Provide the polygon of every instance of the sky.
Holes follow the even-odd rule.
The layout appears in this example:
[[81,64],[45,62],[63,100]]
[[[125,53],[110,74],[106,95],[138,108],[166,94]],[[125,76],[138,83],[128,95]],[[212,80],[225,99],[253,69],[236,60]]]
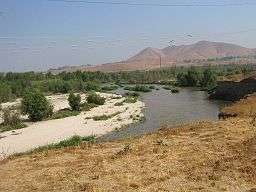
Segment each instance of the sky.
[[[256,4],[255,0],[155,0],[118,0],[120,1],[100,0],[106,2],[134,3],[138,5],[116,4],[87,3],[82,0],[73,2],[58,0],[0,0],[0,72],[15,71],[45,71],[50,68],[55,68],[68,65],[73,66],[91,64],[99,64],[124,60],[132,56],[147,47],[161,48],[169,46],[169,40],[175,40],[175,45],[188,44],[202,40],[217,41],[237,44],[252,48],[256,48],[256,25],[255,21],[256,15]],[[217,6],[159,6],[159,4],[219,4],[236,4],[236,2],[243,5]],[[158,4],[154,6],[140,5],[144,3],[151,4]],[[92,0],[89,2],[100,2]]]

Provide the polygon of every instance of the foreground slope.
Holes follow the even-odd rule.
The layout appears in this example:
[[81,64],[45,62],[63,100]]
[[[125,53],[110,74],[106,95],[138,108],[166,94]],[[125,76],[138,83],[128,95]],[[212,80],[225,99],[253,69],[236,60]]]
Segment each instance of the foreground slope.
[[35,153],[31,155],[16,157],[1,162],[0,167],[0,191],[112,191],[237,191],[252,192],[256,190],[256,127],[249,116],[243,116],[224,121],[212,122],[200,122],[173,128],[163,128],[156,133],[138,138],[124,140],[106,143],[92,144],[85,144],[79,147],[48,151],[41,153]]

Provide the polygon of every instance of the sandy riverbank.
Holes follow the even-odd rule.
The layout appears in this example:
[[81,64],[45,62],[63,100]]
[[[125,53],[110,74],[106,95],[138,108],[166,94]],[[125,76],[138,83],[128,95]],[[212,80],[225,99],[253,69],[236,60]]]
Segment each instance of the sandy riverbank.
[[[103,106],[99,106],[90,110],[91,111],[83,112],[80,115],[61,119],[45,121],[33,123],[29,123],[29,126],[27,128],[16,130],[15,132],[11,131],[0,133],[0,153],[2,157],[10,155],[14,153],[24,152],[40,146],[46,145],[51,143],[55,143],[68,138],[74,135],[85,136],[95,135],[98,136],[106,133],[110,131],[118,129],[134,122],[134,117],[139,116],[143,116],[142,111],[144,104],[140,100],[135,103],[125,103],[121,106],[115,106],[115,103],[121,102],[124,98],[121,97],[117,99],[117,95],[101,93],[101,96],[107,98],[106,102]],[[59,110],[68,107],[67,99],[67,95],[55,95],[53,96],[49,96],[48,98],[54,106],[54,111]],[[95,121],[89,118],[96,116],[117,114],[115,113],[120,113],[107,120],[103,121]],[[85,94],[81,95],[83,100],[86,98]],[[10,104],[3,104],[5,105],[11,105]]]

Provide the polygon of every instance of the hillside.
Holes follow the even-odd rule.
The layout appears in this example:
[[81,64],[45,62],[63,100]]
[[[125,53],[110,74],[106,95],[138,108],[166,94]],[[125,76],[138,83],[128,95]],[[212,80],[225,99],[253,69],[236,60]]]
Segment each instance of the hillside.
[[[161,67],[169,67],[175,65],[194,65],[215,64],[207,62],[207,59],[217,58],[221,58],[237,56],[241,57],[244,56],[256,55],[256,49],[251,49],[236,45],[232,44],[217,42],[201,41],[196,44],[167,47],[162,49],[158,49],[149,47],[143,50],[134,56],[124,61],[113,63],[108,63],[99,65],[91,66],[81,66],[78,70],[78,68],[69,69],[71,68],[62,68],[54,70],[49,70],[53,73],[58,73],[64,71],[72,71],[76,70],[91,71],[103,71],[107,72],[137,70],[146,70],[153,69]],[[238,61],[241,63],[247,63],[248,60],[243,58]],[[239,62],[236,60],[232,60],[229,62]],[[255,58],[252,62],[256,62]],[[223,62],[223,64],[227,64],[227,62]]]

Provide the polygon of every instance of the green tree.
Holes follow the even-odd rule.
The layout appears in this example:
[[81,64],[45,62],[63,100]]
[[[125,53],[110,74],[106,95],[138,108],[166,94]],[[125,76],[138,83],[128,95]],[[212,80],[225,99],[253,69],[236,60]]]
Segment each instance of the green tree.
[[8,84],[4,83],[0,83],[0,103],[10,101],[13,97],[12,91],[10,86]]
[[217,77],[214,71],[209,68],[208,68],[204,70],[203,75],[201,82],[201,86],[206,88],[210,88],[210,89],[216,86],[217,81]]
[[177,77],[177,81],[178,85],[183,86],[187,86],[188,84],[187,79],[187,75],[184,73],[178,73]]
[[40,91],[36,89],[34,89],[27,91],[24,95],[22,101],[22,108],[21,106],[22,112],[23,114],[27,114],[32,121],[40,121],[46,118],[51,116],[53,113],[53,107],[46,98]]
[[81,100],[81,96],[79,94],[75,95],[74,93],[70,93],[68,99],[69,104],[72,110],[74,111],[78,111],[80,110]]
[[187,75],[186,77],[188,86],[198,86],[200,82],[201,78],[201,73],[200,75],[199,69],[198,71],[195,67],[191,67],[188,71]]

